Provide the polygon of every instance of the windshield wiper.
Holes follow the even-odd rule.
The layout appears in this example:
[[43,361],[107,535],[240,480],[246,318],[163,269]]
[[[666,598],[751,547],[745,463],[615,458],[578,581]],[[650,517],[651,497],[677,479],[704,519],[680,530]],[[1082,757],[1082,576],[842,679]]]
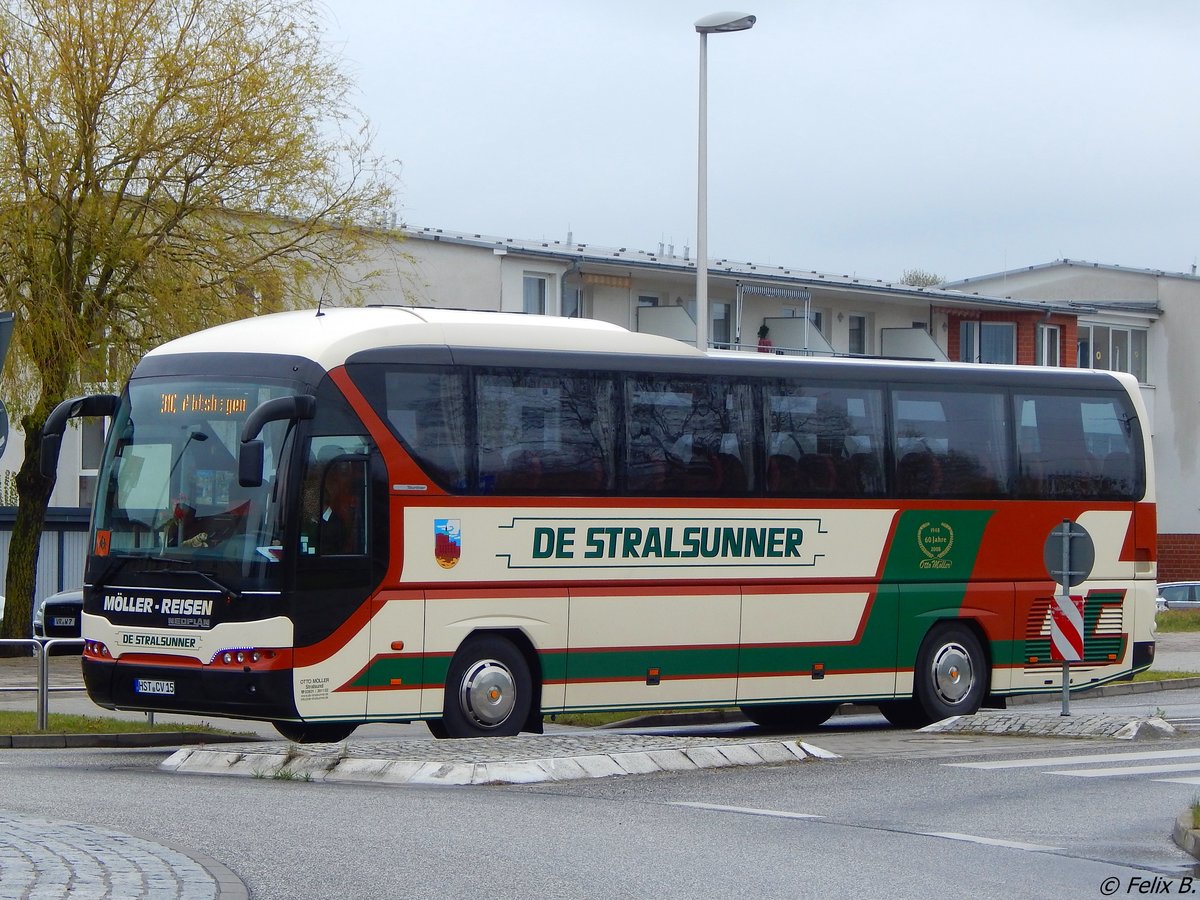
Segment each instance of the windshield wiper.
[[178,575],[196,576],[228,596],[227,597],[236,600],[241,600],[242,596],[240,592],[224,584],[213,575],[199,570],[190,566],[185,560],[176,560],[159,556],[151,558],[164,566],[153,571]]

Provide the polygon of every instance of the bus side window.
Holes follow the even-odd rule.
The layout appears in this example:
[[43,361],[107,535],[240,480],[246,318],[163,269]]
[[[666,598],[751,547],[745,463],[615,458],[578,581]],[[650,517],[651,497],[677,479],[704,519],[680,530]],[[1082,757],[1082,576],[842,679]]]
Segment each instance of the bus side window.
[[366,554],[368,510],[368,459],[364,447],[347,448],[336,442],[340,440],[361,444],[361,439],[354,437],[315,437],[311,446],[302,497],[302,523],[300,552],[304,555],[361,555]]

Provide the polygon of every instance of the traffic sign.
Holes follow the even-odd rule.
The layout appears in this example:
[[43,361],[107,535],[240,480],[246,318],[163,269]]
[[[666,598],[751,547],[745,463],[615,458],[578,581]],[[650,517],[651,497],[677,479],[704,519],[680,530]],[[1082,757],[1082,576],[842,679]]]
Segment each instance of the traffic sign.
[[1095,560],[1095,549],[1090,534],[1081,524],[1064,519],[1061,524],[1054,526],[1047,537],[1044,546],[1044,565],[1051,578],[1063,586],[1064,590],[1082,583],[1090,576]]
[[1059,594],[1053,598],[1051,606],[1051,660],[1066,662],[1077,662],[1083,660],[1084,644],[1084,598],[1080,596],[1071,596]]

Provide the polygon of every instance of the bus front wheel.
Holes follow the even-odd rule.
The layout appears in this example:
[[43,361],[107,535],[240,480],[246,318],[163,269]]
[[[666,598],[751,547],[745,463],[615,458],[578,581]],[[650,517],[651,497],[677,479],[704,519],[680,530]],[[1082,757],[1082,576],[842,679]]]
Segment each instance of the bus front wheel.
[[441,727],[448,737],[457,738],[489,736],[512,736],[520,732],[529,715],[533,694],[533,686],[529,667],[522,653],[507,638],[491,635],[478,635],[466,641],[454,656],[447,674]]
[[936,627],[927,634],[918,653],[914,674],[914,698],[927,722],[935,722],[952,716],[974,714],[981,706],[989,681],[987,661],[981,644],[975,633],[965,625],[952,623]]

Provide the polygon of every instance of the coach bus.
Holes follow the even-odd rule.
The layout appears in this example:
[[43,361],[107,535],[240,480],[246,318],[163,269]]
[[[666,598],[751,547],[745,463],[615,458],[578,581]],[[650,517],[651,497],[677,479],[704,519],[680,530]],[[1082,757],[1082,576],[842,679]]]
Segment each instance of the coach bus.
[[43,463],[52,470],[66,422],[74,416],[112,416],[93,511],[84,589],[82,666],[88,693],[101,707],[269,720],[292,741],[340,740],[362,723],[425,720],[435,735],[461,737],[540,731],[544,717],[571,711],[738,707],[757,724],[796,729],[816,726],[844,702],[875,703],[892,722],[909,726],[1003,704],[1006,695],[1061,690],[1062,666],[1050,657],[1052,581],[1043,562],[1047,534],[1066,519],[1085,527],[1095,546],[1093,571],[1073,592],[1084,598],[1085,651],[1068,676],[1077,688],[1130,677],[1153,661],[1156,556],[1153,472],[1145,412],[1134,379],[1100,371],[701,352],[683,343],[588,320],[396,306],[290,312],[220,326],[162,345],[140,361],[122,394],[69,399],[46,422]]

